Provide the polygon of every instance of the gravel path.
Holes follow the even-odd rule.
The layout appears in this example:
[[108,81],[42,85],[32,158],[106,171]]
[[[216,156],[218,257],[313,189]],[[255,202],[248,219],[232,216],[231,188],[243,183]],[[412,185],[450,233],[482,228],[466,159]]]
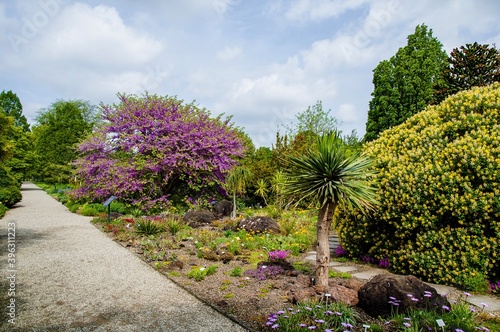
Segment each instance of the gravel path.
[[[23,200],[0,221],[0,258],[4,274],[2,292],[3,308],[15,299],[15,325],[8,322],[9,312],[2,311],[0,330],[7,331],[247,331],[240,326],[199,301],[157,272],[126,249],[111,240],[93,226],[89,218],[70,213],[67,209],[33,184],[26,183],[22,185]],[[15,224],[15,240],[11,237],[11,249],[15,247],[15,261],[8,262],[8,228]],[[14,288],[15,295],[8,292]]]

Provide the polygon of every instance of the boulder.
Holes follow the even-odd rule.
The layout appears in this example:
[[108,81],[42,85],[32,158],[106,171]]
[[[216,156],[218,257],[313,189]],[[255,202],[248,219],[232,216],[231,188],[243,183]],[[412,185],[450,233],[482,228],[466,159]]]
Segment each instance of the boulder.
[[212,212],[204,210],[193,210],[195,211],[190,211],[185,214],[183,218],[183,221],[190,226],[194,228],[198,228],[203,226],[210,225],[212,221],[216,219],[215,215]]
[[287,295],[288,301],[294,304],[307,302],[316,297],[316,292],[313,287],[309,287],[305,288],[293,288],[289,290]]
[[352,278],[340,281],[339,280],[339,284],[346,287],[355,290],[357,293],[366,283],[367,282],[356,278]]
[[225,217],[229,217],[231,215],[232,209],[233,207],[231,202],[227,200],[223,200],[215,203],[213,207],[214,213],[217,218],[221,219]]
[[331,296],[329,300],[336,302],[340,302],[344,304],[352,307],[357,305],[359,301],[358,298],[358,292],[352,289],[345,287],[341,285],[330,285],[326,290],[325,294],[330,294]]
[[275,233],[280,234],[280,229],[279,224],[273,219],[269,217],[265,216],[253,216],[241,220],[238,224],[238,229],[243,229],[249,232],[262,233]]
[[226,264],[235,259],[235,255],[230,252],[223,252],[219,254],[219,259],[225,264]]
[[444,311],[443,306],[450,307],[450,304],[446,298],[438,294],[436,290],[413,276],[389,275],[382,274],[374,277],[360,289],[358,293],[359,301],[358,306],[364,310],[365,312],[373,317],[383,316],[389,316],[393,312],[406,313],[409,308],[429,310],[429,309],[436,310],[439,314]]

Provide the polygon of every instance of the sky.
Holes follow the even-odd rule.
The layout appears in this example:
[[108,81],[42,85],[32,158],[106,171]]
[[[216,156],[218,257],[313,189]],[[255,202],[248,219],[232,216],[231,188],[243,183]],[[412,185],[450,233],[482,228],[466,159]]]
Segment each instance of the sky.
[[372,72],[379,62],[393,56],[419,24],[426,24],[440,41],[447,53],[467,43],[500,44],[500,2],[495,0],[418,0],[181,0],[0,0],[0,90],[12,90],[21,100],[24,114],[32,124],[37,112],[58,100],[85,100],[97,105],[118,103],[117,93],[141,95],[146,92],[178,97],[188,103],[194,101],[198,106],[210,110],[214,116],[221,113],[232,116],[233,122],[250,136],[255,146],[273,146],[277,131],[285,133],[284,127],[296,121],[296,115],[320,101],[340,123],[340,129],[347,135],[354,129],[361,138],[364,134],[369,102],[373,91]]

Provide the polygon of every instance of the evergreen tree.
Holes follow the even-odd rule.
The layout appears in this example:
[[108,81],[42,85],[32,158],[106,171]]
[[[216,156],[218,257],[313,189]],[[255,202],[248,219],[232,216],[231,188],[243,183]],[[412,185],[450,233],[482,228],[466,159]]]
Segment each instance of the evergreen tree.
[[493,46],[486,44],[481,45],[476,42],[473,44],[467,44],[458,48],[453,49],[448,59],[449,66],[442,71],[443,82],[436,86],[434,96],[436,104],[440,102],[448,96],[463,90],[467,90],[475,86],[485,86],[500,81],[500,51]]
[[406,46],[399,49],[397,53],[389,60],[384,60],[374,69],[373,82],[374,86],[373,97],[370,102],[366,130],[365,141],[370,141],[376,139],[382,131],[399,124],[403,122],[408,118],[422,110],[433,101],[434,86],[442,79],[440,74],[446,65],[446,54],[443,50],[441,42],[432,35],[432,30],[423,24],[416,27],[414,34],[408,36],[408,42]]

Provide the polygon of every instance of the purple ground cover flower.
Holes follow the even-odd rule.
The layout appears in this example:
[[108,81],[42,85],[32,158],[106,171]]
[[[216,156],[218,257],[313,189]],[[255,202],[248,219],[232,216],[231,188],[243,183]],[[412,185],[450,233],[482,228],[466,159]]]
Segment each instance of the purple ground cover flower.
[[273,262],[274,261],[282,261],[286,259],[287,257],[291,252],[290,250],[278,250],[274,251],[268,252],[268,257],[269,261]]
[[343,246],[338,246],[335,250],[334,255],[337,257],[343,257],[348,256],[348,252],[343,248],[341,247]]
[[259,268],[252,270],[246,270],[244,273],[245,275],[254,277],[258,280],[275,279],[280,275],[284,274],[284,270],[281,266],[271,265],[269,266],[260,266]]
[[383,268],[387,268],[390,267],[390,262],[388,258],[386,257],[384,257],[384,258],[380,260],[379,265],[379,266]]

